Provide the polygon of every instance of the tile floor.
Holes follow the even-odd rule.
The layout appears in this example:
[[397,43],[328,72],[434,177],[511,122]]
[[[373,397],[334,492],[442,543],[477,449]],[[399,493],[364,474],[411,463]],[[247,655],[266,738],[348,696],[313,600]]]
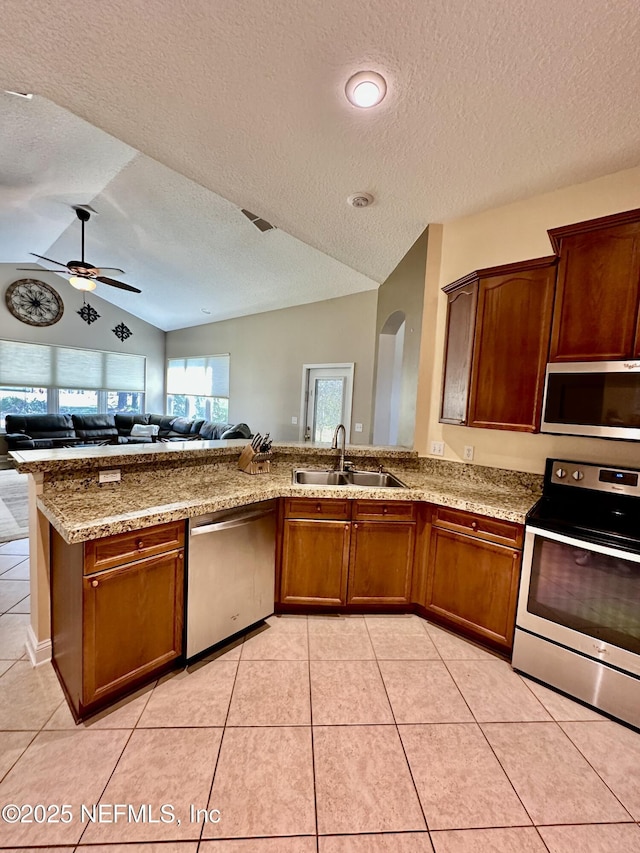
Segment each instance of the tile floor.
[[[640,842],[640,735],[512,672],[508,663],[416,617],[286,617],[269,619],[264,626],[198,664],[164,678],[83,725],[75,726],[50,665],[34,670],[24,658],[23,638],[28,608],[28,557],[24,541],[0,546],[0,804],[70,805],[71,822],[0,824],[0,849],[80,850],[167,853],[563,853],[639,853]],[[134,806],[137,820],[114,811],[114,803]],[[218,810],[219,822],[204,821],[204,810]]]

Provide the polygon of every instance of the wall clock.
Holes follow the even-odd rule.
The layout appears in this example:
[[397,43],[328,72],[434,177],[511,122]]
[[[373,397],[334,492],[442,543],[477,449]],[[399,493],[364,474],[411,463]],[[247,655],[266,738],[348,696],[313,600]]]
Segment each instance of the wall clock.
[[49,326],[58,322],[62,317],[64,310],[62,299],[54,288],[43,282],[33,279],[22,279],[14,282],[8,287],[5,296],[7,306],[12,315],[22,322],[34,326]]

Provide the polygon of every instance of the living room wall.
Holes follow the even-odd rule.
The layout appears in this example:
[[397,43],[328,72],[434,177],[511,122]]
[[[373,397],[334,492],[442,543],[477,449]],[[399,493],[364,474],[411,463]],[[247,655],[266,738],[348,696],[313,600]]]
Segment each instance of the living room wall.
[[422,455],[428,455],[431,440],[445,440],[445,458],[461,460],[465,444],[475,446],[475,464],[542,473],[547,456],[613,464],[638,465],[639,443],[600,439],[520,433],[502,430],[481,429],[439,424],[439,416],[447,302],[440,288],[471,271],[502,264],[549,255],[553,253],[547,234],[548,229],[640,207],[640,168],[634,168],[443,224],[441,240],[435,240],[436,232],[429,234],[425,296],[425,304],[437,299],[437,311],[424,311],[415,449]]
[[[28,273],[17,270],[15,265],[0,263],[0,339],[34,343],[53,344],[90,349],[146,355],[146,411],[164,412],[165,332],[91,293],[87,295],[87,301],[100,313],[100,318],[89,326],[77,313],[83,303],[82,294],[73,288],[60,276],[46,272]],[[9,312],[4,297],[7,287],[18,279],[27,277],[37,278],[52,286],[62,298],[64,306],[64,315],[54,326],[36,327],[20,322]],[[134,334],[122,343],[111,330],[120,323],[124,323]]]
[[[254,432],[269,432],[275,440],[290,441],[299,439],[299,426],[291,423],[291,417],[300,418],[302,371],[303,364],[355,362],[351,443],[369,443],[371,431],[371,407],[377,300],[377,289],[338,298],[168,332],[166,336],[167,358],[230,353],[230,422],[247,422]],[[355,432],[352,425],[358,422],[364,424],[362,433]]]

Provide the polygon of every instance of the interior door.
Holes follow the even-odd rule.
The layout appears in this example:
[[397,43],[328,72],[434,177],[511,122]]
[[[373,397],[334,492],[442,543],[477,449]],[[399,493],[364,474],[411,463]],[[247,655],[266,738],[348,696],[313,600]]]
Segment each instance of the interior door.
[[304,432],[304,437],[315,442],[331,442],[336,426],[341,423],[345,425],[348,438],[350,433],[351,407],[353,370],[351,366],[337,365],[335,366],[311,367],[306,368],[306,402]]

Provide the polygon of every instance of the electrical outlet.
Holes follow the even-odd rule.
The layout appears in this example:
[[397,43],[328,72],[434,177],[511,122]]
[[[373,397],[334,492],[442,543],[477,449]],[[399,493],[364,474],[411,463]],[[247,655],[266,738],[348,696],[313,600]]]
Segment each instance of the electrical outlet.
[[472,461],[474,457],[474,446],[470,446],[466,445],[468,446],[464,446],[463,456],[464,460],[468,461]]
[[431,454],[438,456],[444,456],[444,441],[431,441]]
[[118,482],[121,480],[121,473],[120,469],[115,469],[113,470],[99,471],[99,484]]
[[355,423],[355,432],[360,432],[360,434],[363,430],[363,424],[361,423]]
[[291,419],[292,426],[293,425],[297,425],[298,423],[298,419],[296,416],[292,416]]

